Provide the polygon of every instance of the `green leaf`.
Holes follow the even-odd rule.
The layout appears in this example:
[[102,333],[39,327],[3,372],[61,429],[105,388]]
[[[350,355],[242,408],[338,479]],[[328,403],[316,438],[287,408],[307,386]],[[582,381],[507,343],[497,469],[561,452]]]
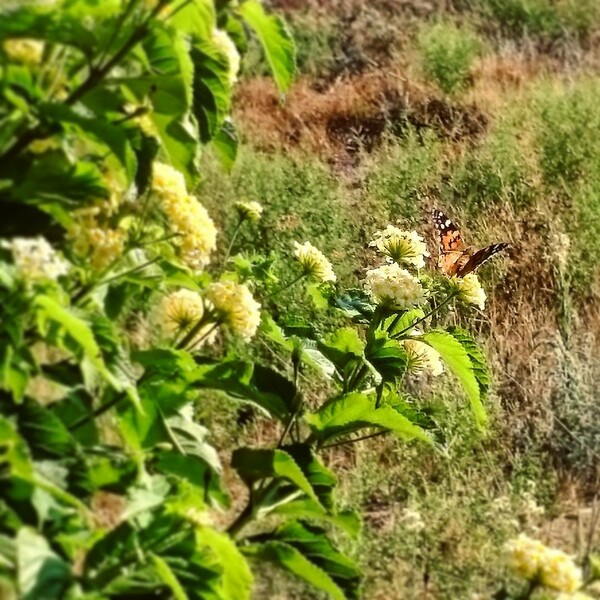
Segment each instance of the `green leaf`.
[[223,568],[218,588],[223,600],[246,600],[250,599],[253,580],[252,573],[245,558],[233,540],[228,536],[212,528],[204,527],[199,534],[200,541],[209,547],[217,557]]
[[16,430],[13,424],[8,420],[0,416],[0,467],[8,466],[10,479],[17,478],[30,482],[33,478],[33,466],[31,462],[29,451],[27,446]]
[[438,352],[448,367],[460,381],[468,397],[476,423],[481,428],[486,427],[487,417],[482,401],[479,383],[475,371],[474,365],[465,347],[451,334],[444,331],[431,331],[418,338],[428,344]]
[[285,569],[315,587],[325,592],[335,600],[346,600],[344,593],[327,573],[306,558],[299,550],[288,544],[277,541],[271,541],[260,544],[253,544],[241,549],[246,554],[260,560],[267,560]]
[[160,578],[167,586],[172,591],[174,600],[188,600],[189,598],[181,584],[172,570],[168,563],[159,556],[153,553],[149,553],[150,559],[156,571]]
[[288,90],[294,78],[296,67],[296,50],[294,41],[284,20],[280,16],[267,14],[259,1],[249,0],[242,3],[239,9],[242,16],[246,22],[255,33],[261,44],[278,87],[283,93]]
[[102,119],[85,117],[66,105],[58,103],[43,103],[39,108],[42,118],[52,122],[57,122],[62,125],[66,124],[74,126],[80,135],[91,135],[104,144],[115,156],[125,169],[128,181],[132,181],[136,171],[137,164],[135,155],[130,145],[125,130]]
[[406,417],[391,407],[386,405],[375,408],[375,399],[360,393],[353,393],[338,398],[332,399],[315,412],[306,415],[306,419],[320,440],[326,440],[341,435],[354,432],[365,427],[370,427],[374,426],[386,429],[404,439],[418,439],[431,443],[431,439],[423,429],[413,423]]
[[361,521],[358,513],[351,511],[344,511],[333,513],[327,511],[319,504],[307,498],[303,498],[278,505],[270,511],[270,514],[275,514],[294,519],[311,520],[328,523],[344,531],[349,535],[353,537],[357,537],[361,529]]
[[357,331],[352,328],[342,328],[337,330],[318,343],[318,347],[324,356],[328,359],[342,372],[346,366],[351,362],[364,357],[365,344],[361,339]]
[[237,155],[239,142],[235,128],[230,120],[224,120],[212,141],[213,147],[223,167],[227,170],[231,170],[235,162]]
[[232,457],[232,466],[248,486],[263,479],[276,477],[286,479],[292,483],[314,501],[319,502],[318,496],[298,464],[288,453],[282,450],[241,448],[234,451]]
[[486,397],[491,381],[490,374],[486,358],[481,349],[467,331],[456,327],[452,327],[447,330],[460,342],[467,352],[471,360],[475,375],[478,381],[482,398]]
[[16,550],[19,594],[22,600],[38,600],[42,597],[47,600],[62,599],[71,578],[69,566],[57,555],[52,551],[46,539],[31,529],[22,527],[17,534],[16,541]]
[[391,337],[398,334],[410,335],[413,330],[413,324],[420,319],[424,317],[425,313],[422,309],[416,308],[414,309],[410,309],[398,315],[391,316],[386,319],[385,323],[389,336]]

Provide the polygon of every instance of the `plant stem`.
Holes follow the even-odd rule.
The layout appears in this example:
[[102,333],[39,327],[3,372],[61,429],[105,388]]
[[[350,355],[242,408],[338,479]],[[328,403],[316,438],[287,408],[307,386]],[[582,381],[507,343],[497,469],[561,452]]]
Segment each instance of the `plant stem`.
[[267,296],[267,299],[270,299],[274,297],[289,288],[296,283],[306,276],[306,273],[303,272],[287,284]]
[[341,441],[332,443],[321,447],[320,449],[326,449],[344,445],[347,445],[361,441],[372,438],[388,434],[391,431],[387,430],[384,430],[356,438]]
[[458,295],[458,291],[454,291],[449,294],[440,304],[435,307],[429,312],[422,317],[413,322],[411,325],[405,328],[399,332],[390,336],[394,339],[397,339],[418,325],[426,320],[445,306],[454,298]]
[[[185,349],[204,326],[212,319],[212,315],[209,313],[205,313],[176,346],[177,349]],[[216,320],[218,321],[214,321],[214,326],[209,333],[217,326],[220,324],[220,320]]]
[[129,275],[142,270],[151,265],[157,263],[160,259],[160,257],[155,257],[147,262],[132,268],[128,270],[114,275],[104,280],[98,282],[94,285],[97,286],[104,285],[118,279]]
[[224,270],[229,259],[236,239],[243,223],[244,223],[244,219],[241,217],[233,233],[225,255],[222,266]]

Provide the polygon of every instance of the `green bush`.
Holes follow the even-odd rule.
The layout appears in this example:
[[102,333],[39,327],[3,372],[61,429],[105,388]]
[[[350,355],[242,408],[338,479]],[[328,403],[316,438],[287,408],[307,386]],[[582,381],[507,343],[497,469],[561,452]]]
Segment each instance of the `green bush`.
[[465,27],[459,27],[451,22],[441,21],[423,28],[418,36],[418,45],[421,57],[421,64],[426,76],[434,82],[445,92],[449,94],[460,91],[468,85],[471,71],[474,61],[482,49],[481,42],[473,32]]

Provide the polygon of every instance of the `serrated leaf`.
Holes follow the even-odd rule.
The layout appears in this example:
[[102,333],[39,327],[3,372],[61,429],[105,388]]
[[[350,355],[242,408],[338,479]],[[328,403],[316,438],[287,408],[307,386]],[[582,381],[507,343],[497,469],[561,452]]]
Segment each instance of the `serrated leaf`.
[[374,398],[360,393],[353,393],[338,398],[332,399],[315,412],[307,414],[305,418],[319,439],[323,441],[341,435],[357,431],[363,428],[375,426],[389,431],[404,439],[418,439],[431,443],[431,439],[423,429],[390,406],[384,405],[376,408]]
[[209,527],[203,527],[199,533],[199,539],[211,549],[218,559],[223,569],[218,587],[222,600],[246,600],[250,599],[253,580],[252,573],[244,556],[230,537]]
[[225,120],[212,140],[213,147],[223,167],[228,171],[232,169],[237,156],[239,142],[236,130],[233,124],[230,120]]
[[260,560],[267,560],[274,563],[307,582],[311,585],[325,592],[335,600],[346,600],[344,593],[327,573],[306,558],[300,551],[288,544],[276,541],[272,541],[264,543],[246,546],[241,550],[246,554]]
[[244,481],[249,485],[264,479],[276,477],[286,479],[292,483],[314,501],[319,502],[318,496],[300,467],[288,453],[282,450],[241,448],[234,451],[232,457],[232,466]]
[[296,67],[296,50],[294,41],[285,22],[280,16],[267,14],[260,2],[253,0],[248,0],[241,4],[239,9],[242,16],[246,22],[254,32],[259,40],[263,49],[275,80],[280,91],[285,92],[289,89],[294,78]]
[[165,583],[172,593],[175,600],[189,600],[189,598],[181,584],[172,570],[168,563],[159,556],[153,553],[149,553],[149,557],[155,569],[161,580]]
[[442,331],[431,331],[418,338],[428,344],[438,352],[446,365],[460,381],[467,396],[477,425],[482,428],[486,425],[487,416],[482,403],[479,384],[474,367],[468,352],[458,340],[449,333]]

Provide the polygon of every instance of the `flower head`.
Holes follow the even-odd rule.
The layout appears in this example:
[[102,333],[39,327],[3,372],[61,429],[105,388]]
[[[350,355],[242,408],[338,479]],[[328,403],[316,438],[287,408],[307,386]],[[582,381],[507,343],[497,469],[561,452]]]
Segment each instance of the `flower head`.
[[187,196],[187,190],[185,180],[183,174],[171,166],[160,162],[153,162],[152,185],[153,190],[162,198]]
[[384,230],[377,231],[374,236],[375,239],[368,244],[374,247],[381,253],[386,255],[394,261],[400,263],[408,263],[419,269],[425,266],[424,258],[429,256],[426,245],[422,237],[415,231],[405,231],[389,224]]
[[45,238],[40,236],[35,238],[14,238],[3,246],[11,250],[15,264],[20,273],[27,279],[33,280],[46,279],[56,280],[61,276],[67,274],[69,267],[69,263],[59,256]]
[[560,550],[548,547],[539,541],[530,538],[524,534],[520,534],[517,538],[508,541],[505,547],[509,568],[517,575],[525,579],[531,580],[535,578],[539,578],[540,583],[547,587],[561,592],[574,593],[582,586],[582,570],[576,566],[572,558]]
[[230,327],[233,333],[248,341],[254,336],[260,323],[260,304],[255,300],[247,286],[231,281],[213,282],[207,290],[206,296],[213,306],[218,315],[219,319]]
[[179,234],[174,243],[178,245],[181,258],[190,268],[201,269],[209,263],[210,255],[216,246],[217,231],[213,221],[204,206],[192,196],[186,195],[180,196],[169,196],[165,197],[162,207],[167,217],[171,230],[175,233]]
[[331,264],[321,251],[314,247],[311,243],[307,241],[303,244],[294,241],[294,256],[304,271],[305,275],[313,279],[325,282],[329,281],[334,282],[337,280]]
[[420,283],[413,275],[406,270],[401,268],[396,262],[367,271],[364,282],[365,290],[376,303],[397,309],[406,309],[421,304],[425,298],[425,292]]
[[403,341],[403,345],[407,353],[412,360],[415,372],[428,372],[433,376],[439,376],[444,370],[439,353],[429,345],[418,340],[408,339]]
[[235,207],[241,219],[247,219],[255,222],[260,220],[263,210],[263,206],[259,203],[255,201],[240,201],[235,203]]
[[451,284],[458,294],[458,297],[465,302],[478,306],[482,311],[485,307],[486,295],[475,273],[470,273],[461,278],[457,277],[451,278]]
[[229,68],[229,72],[228,72],[230,85],[232,86],[236,83],[240,66],[240,56],[235,44],[225,31],[218,29],[213,29],[213,41],[218,48],[227,58]]
[[[205,316],[205,309],[203,297],[196,292],[183,288],[163,297],[157,306],[153,310],[151,319],[165,337],[171,338],[189,333]],[[189,341],[192,346],[200,342],[206,342],[215,338],[210,333],[214,326],[208,321],[197,333],[194,339]]]
[[18,62],[26,64],[35,65],[40,63],[42,59],[44,48],[44,43],[35,39],[25,38],[18,39],[9,39],[4,41],[3,48],[8,57]]

